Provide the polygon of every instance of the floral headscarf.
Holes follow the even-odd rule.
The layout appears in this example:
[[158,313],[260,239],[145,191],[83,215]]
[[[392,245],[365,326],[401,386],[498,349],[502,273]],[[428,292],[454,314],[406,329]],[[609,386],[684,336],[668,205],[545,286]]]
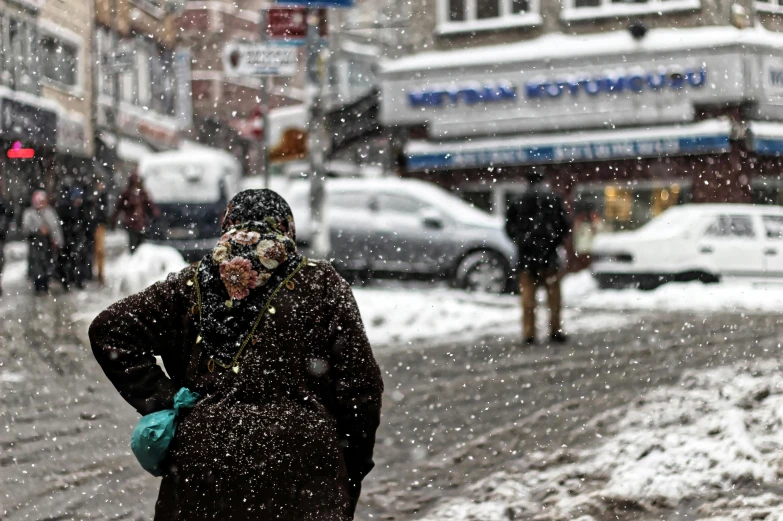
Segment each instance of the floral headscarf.
[[231,363],[242,343],[272,292],[300,263],[302,258],[296,251],[294,222],[290,206],[281,196],[269,189],[243,191],[236,195],[228,205],[222,227],[223,234],[214,249],[201,260],[198,273],[198,283],[201,295],[201,341],[211,358],[225,365]]

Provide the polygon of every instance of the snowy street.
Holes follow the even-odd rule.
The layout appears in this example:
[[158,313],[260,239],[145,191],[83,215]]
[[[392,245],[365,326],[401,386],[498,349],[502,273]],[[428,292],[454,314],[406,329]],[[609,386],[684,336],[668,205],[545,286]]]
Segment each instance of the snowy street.
[[[779,437],[783,396],[775,361],[779,354],[779,318],[758,309],[746,313],[720,311],[715,292],[737,296],[730,286],[666,286],[652,293],[595,291],[583,276],[565,283],[566,298],[573,303],[564,316],[573,341],[565,346],[520,347],[517,297],[477,297],[445,289],[415,290],[362,288],[355,290],[386,381],[382,424],[375,453],[376,468],[366,481],[357,519],[434,520],[582,519],[747,519],[751,512],[783,512],[776,478],[783,455],[783,439]],[[0,508],[4,519],[151,519],[158,481],[144,472],[133,458],[127,441],[138,417],[113,389],[96,364],[86,344],[86,326],[91,316],[120,295],[108,289],[35,298],[20,279],[7,285],[15,298],[0,300],[0,389],[4,402],[0,443]],[[711,309],[684,313],[682,295],[677,311],[665,312],[666,293],[691,293],[694,303],[702,292],[713,292]],[[139,272],[135,284],[125,263],[124,289],[149,281]],[[438,304],[417,323],[397,308],[421,314],[433,300]],[[125,259],[112,263],[116,275]]]

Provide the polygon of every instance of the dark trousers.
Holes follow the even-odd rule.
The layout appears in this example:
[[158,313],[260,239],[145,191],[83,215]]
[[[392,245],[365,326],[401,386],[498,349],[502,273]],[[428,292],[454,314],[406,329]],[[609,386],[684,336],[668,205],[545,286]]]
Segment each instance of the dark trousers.
[[5,244],[5,240],[0,240],[0,289],[2,286],[2,276],[4,268],[5,260],[4,250]]
[[537,289],[542,286],[546,289],[550,314],[550,334],[561,332],[561,304],[560,273],[557,267],[538,272],[524,271],[520,274],[520,289],[523,312],[523,338],[534,338],[536,333],[535,314]]
[[130,252],[134,253],[137,248],[144,242],[144,232],[140,231],[128,230],[129,238],[129,244]]

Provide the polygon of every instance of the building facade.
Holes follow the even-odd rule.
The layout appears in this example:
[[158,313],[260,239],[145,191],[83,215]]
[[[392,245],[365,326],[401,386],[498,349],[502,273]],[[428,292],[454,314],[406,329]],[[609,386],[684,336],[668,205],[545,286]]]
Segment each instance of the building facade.
[[[0,187],[16,211],[17,221],[22,209],[28,204],[33,190],[41,188],[53,193],[74,178],[88,178],[92,170],[91,102],[92,98],[90,37],[92,25],[92,3],[75,0],[48,2],[41,0],[10,0],[0,2],[0,150]],[[17,148],[33,149],[31,157],[9,156],[8,151]]]
[[[224,70],[223,62],[224,48],[231,43],[259,42],[261,37],[260,8],[271,3],[258,0],[218,0],[208,2],[192,1],[187,3],[178,21],[181,43],[189,49],[192,57],[192,92],[194,123],[194,138],[204,144],[228,150],[242,161],[245,172],[250,176],[261,172],[258,138],[254,131],[259,123],[261,96],[261,81],[257,78],[234,75]],[[304,82],[302,67],[295,77],[269,78],[269,110],[300,105],[305,101],[302,86]],[[276,144],[281,151],[292,144],[271,142],[273,156]],[[283,110],[280,117],[286,119],[291,112],[297,120],[296,111]],[[303,120],[296,127],[307,126]]]
[[709,0],[652,0],[630,3],[601,0],[427,0],[412,9],[422,15],[413,18],[411,40],[419,52],[390,62],[383,68],[381,118],[385,125],[406,134],[400,153],[402,174],[425,178],[449,188],[486,209],[503,214],[510,198],[527,187],[523,177],[532,167],[543,171],[551,185],[566,196],[575,221],[573,247],[577,254],[587,252],[595,232],[634,229],[673,204],[692,202],[780,202],[780,148],[783,137],[783,42],[781,6],[768,2],[713,2]]
[[[179,47],[176,20],[182,7],[180,3],[169,0],[96,0],[95,5],[95,24],[93,42],[95,57],[95,100],[95,154],[98,168],[108,165],[103,174],[109,176],[114,185],[122,184],[129,171],[136,167],[145,154],[177,148],[182,138],[191,128],[189,71],[187,50]],[[118,39],[116,52],[112,47],[112,28],[116,28]],[[114,81],[115,66],[119,77]]]

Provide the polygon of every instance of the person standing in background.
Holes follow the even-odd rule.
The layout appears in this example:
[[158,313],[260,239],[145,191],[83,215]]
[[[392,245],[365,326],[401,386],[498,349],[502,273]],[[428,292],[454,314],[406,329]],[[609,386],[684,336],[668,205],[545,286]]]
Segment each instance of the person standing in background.
[[0,191],[0,296],[2,296],[2,276],[5,262],[4,249],[7,236],[13,217],[13,209],[11,204],[7,202]]
[[84,191],[81,187],[74,187],[66,190],[66,195],[59,206],[58,211],[63,230],[64,243],[60,257],[61,259],[62,280],[65,290],[69,290],[71,284],[75,284],[78,289],[83,289],[87,276],[88,264],[87,255],[88,237],[90,225],[90,216],[85,204]]
[[567,340],[561,326],[561,302],[560,281],[561,263],[558,251],[572,229],[561,198],[550,190],[543,182],[543,174],[534,170],[528,173],[529,188],[515,201],[509,207],[506,217],[506,232],[519,249],[519,262],[518,269],[523,311],[523,339],[528,346],[536,343],[535,321],[536,293],[538,287],[543,286],[547,293],[550,312],[550,341],[562,343]]
[[153,219],[159,217],[160,212],[144,188],[143,181],[136,171],[132,171],[129,177],[128,184],[119,197],[111,220],[112,230],[115,227],[120,214],[124,214],[124,223],[129,235],[129,247],[132,254],[144,240],[147,230]]
[[30,244],[28,255],[28,276],[34,284],[36,293],[47,293],[49,289],[49,280],[54,271],[57,252],[64,244],[61,226],[58,218],[55,212],[48,203],[48,196],[44,190],[38,190],[33,193],[32,200],[32,206],[24,210],[22,221],[22,231],[29,240]]
[[96,185],[91,202],[91,216],[94,229],[92,237],[93,239],[93,261],[90,265],[90,270],[94,266],[97,270],[98,282],[100,286],[105,286],[105,239],[106,227],[108,220],[108,194],[104,183],[99,181]]

